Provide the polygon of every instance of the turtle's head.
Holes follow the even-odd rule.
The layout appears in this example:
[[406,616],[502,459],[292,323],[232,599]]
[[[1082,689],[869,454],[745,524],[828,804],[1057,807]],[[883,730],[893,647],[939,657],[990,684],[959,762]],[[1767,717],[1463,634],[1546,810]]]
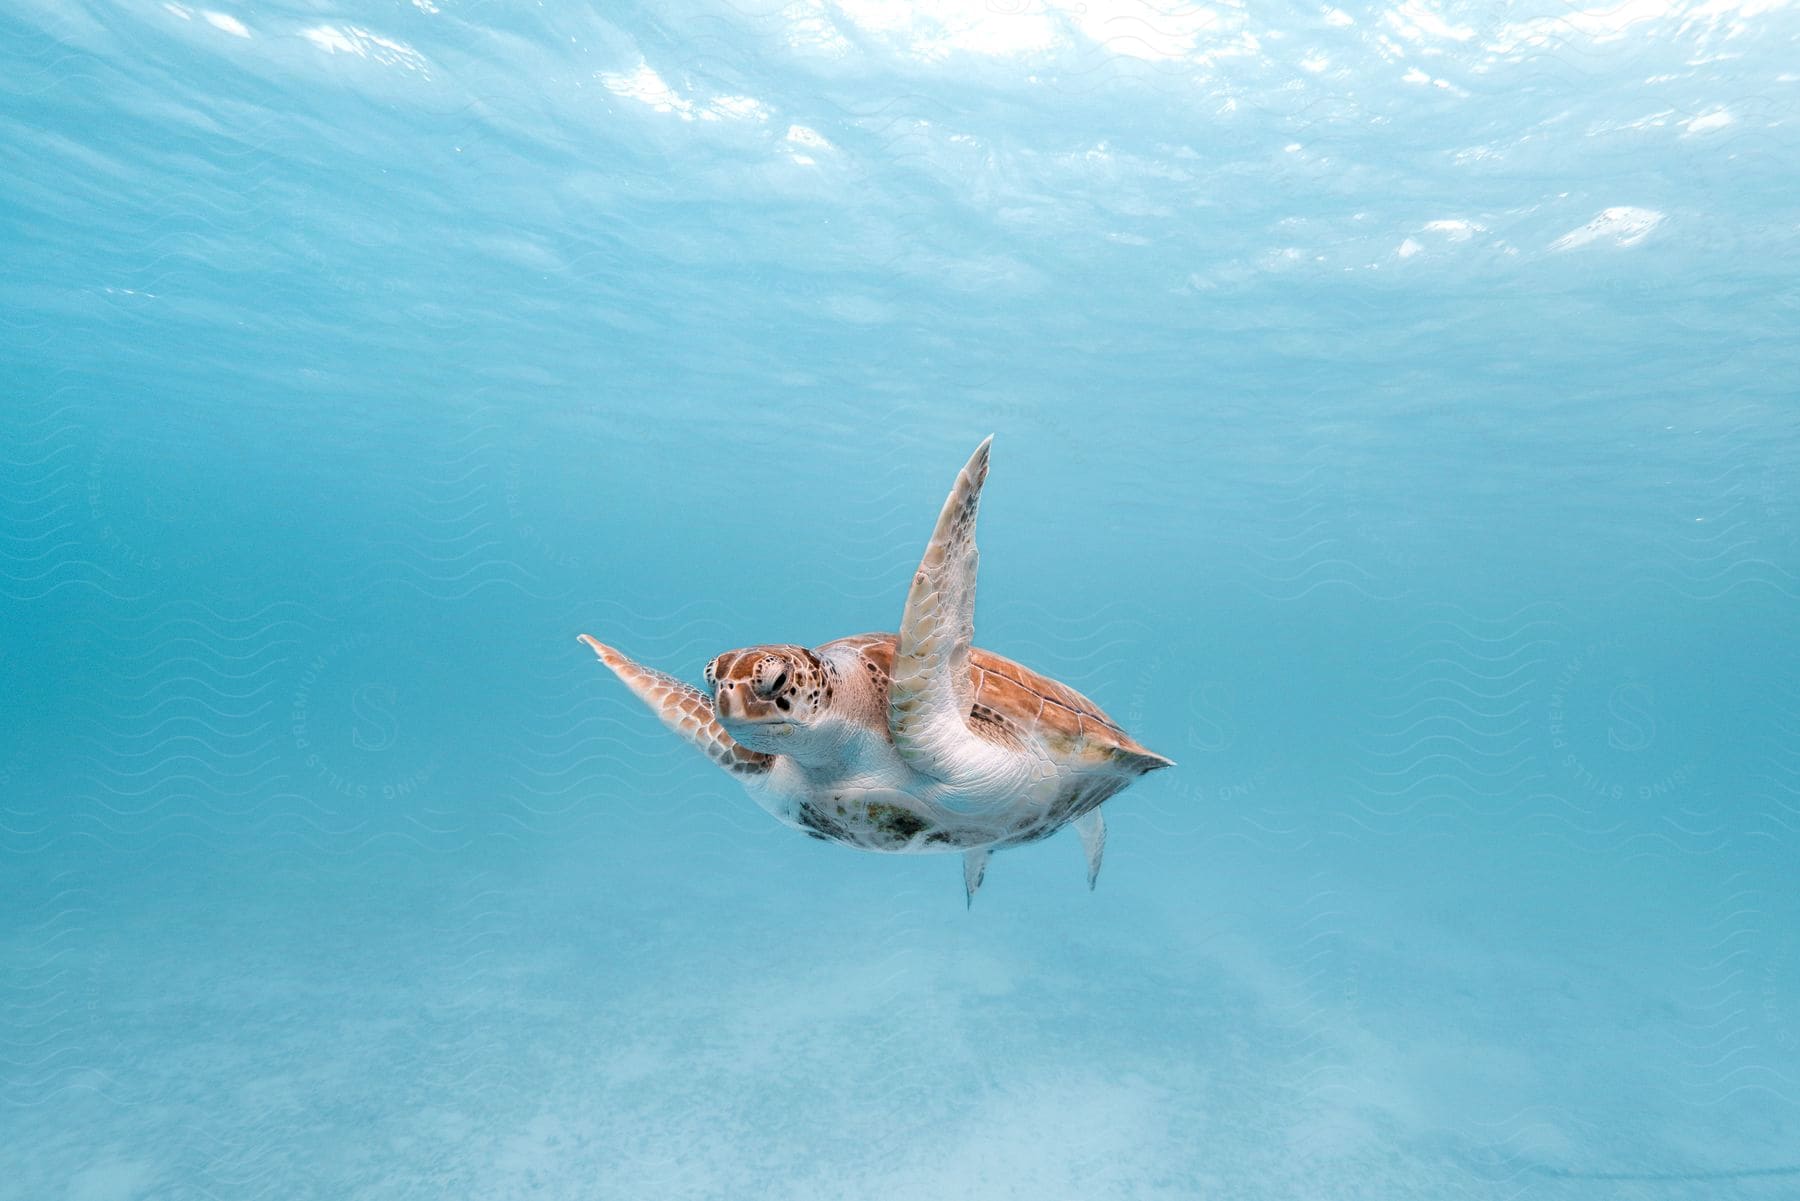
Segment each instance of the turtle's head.
[[765,645],[727,652],[714,658],[704,669],[704,680],[711,693],[716,718],[734,740],[749,749],[772,754],[803,752],[833,696],[832,679],[822,660],[808,649],[791,645]]

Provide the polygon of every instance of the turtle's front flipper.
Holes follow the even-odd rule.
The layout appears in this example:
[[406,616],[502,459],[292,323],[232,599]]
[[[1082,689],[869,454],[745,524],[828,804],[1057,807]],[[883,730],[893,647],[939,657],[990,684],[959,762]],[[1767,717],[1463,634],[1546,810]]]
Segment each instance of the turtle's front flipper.
[[585,634],[578,637],[668,726],[726,770],[740,776],[759,776],[769,771],[775,757],[745,748],[734,741],[716,720],[710,699],[701,691],[666,674],[638,664],[616,650]]
[[951,781],[969,769],[968,745],[972,738],[967,723],[973,704],[970,658],[978,554],[974,536],[981,489],[987,476],[990,438],[982,442],[956,479],[909,590],[892,665],[888,720],[895,747],[912,768],[940,780]]

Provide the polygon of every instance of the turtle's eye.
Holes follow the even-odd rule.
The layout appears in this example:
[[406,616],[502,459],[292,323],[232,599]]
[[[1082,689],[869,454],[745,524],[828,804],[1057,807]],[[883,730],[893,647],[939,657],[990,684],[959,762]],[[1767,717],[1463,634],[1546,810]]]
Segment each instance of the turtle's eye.
[[772,676],[767,676],[757,687],[757,692],[764,697],[774,696],[786,687],[789,677],[789,668],[785,664],[777,667]]
[[716,681],[716,666],[718,661],[716,657],[715,659],[708,662],[703,670],[703,680],[708,687],[712,687]]

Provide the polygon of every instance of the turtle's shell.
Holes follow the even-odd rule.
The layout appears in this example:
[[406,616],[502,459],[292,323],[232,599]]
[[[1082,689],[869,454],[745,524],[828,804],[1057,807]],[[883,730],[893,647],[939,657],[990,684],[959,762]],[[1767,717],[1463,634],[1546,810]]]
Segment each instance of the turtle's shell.
[[[1170,761],[1144,747],[1128,734],[1094,702],[1077,691],[993,652],[971,647],[970,666],[974,687],[974,705],[969,726],[976,734],[999,745],[1021,750],[1027,737],[1056,756],[1089,763],[1109,762],[1142,772],[1170,765]],[[891,673],[898,636],[891,633],[868,633],[836,640],[816,649],[819,654],[840,649],[858,652],[872,665],[871,675],[885,692]]]

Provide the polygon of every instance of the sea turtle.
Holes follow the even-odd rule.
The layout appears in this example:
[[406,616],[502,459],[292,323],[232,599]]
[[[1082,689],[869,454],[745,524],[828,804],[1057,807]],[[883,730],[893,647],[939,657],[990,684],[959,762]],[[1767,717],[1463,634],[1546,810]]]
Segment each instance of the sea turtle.
[[1143,747],[1089,699],[1006,658],[972,646],[977,553],[974,536],[979,497],[988,472],[990,439],[983,441],[957,477],[909,590],[899,632],[858,634],[819,646],[763,645],[722,653],[704,667],[705,691],[646,667],[584,633],[580,638],[662,721],[743,782],[757,802],[781,821],[816,837],[876,852],[962,852],[966,898],[972,903],[992,851],[1035,841],[1072,822],[1084,843],[1090,889],[1097,878],[1106,835],[1100,805],[1141,775],[1173,764]]

